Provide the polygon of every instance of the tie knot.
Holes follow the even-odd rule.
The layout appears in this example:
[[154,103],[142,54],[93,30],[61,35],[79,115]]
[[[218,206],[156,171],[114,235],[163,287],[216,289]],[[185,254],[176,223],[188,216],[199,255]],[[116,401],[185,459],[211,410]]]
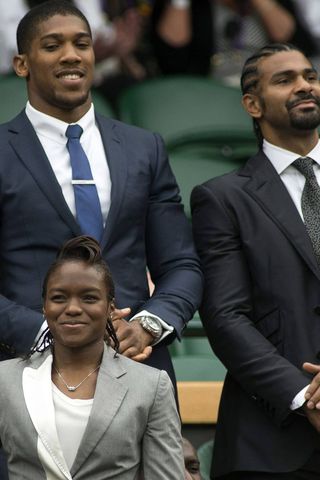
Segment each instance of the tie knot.
[[314,178],[315,176],[313,168],[313,163],[314,163],[313,159],[312,159],[308,157],[300,157],[291,164],[307,178]]
[[77,124],[73,125],[69,125],[67,128],[66,132],[66,136],[69,140],[71,138],[75,139],[79,139],[81,136],[83,132],[83,130],[81,126]]

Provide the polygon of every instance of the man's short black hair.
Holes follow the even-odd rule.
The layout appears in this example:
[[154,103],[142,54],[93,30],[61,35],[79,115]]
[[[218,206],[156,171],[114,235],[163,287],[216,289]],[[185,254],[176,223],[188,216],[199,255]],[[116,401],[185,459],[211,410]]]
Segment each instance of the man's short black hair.
[[60,15],[64,16],[71,15],[78,17],[85,23],[91,36],[92,34],[90,26],[87,19],[81,11],[70,2],[67,0],[48,0],[30,9],[28,13],[23,17],[19,23],[17,30],[17,46],[19,54],[27,53],[33,40],[36,36],[38,32],[38,25],[56,15]]
[[269,44],[261,48],[257,51],[251,56],[247,59],[243,67],[241,77],[241,84],[242,94],[249,93],[256,91],[260,77],[259,69],[258,68],[258,64],[261,59],[269,57],[278,53],[283,52],[297,51],[305,55],[298,47],[289,43],[272,43],[274,44]]
[[[257,93],[259,85],[259,81],[261,76],[258,65],[261,59],[267,58],[281,52],[286,52],[297,51],[304,55],[306,55],[297,47],[289,43],[272,43],[274,44],[269,44],[261,48],[246,60],[242,70],[241,79],[241,86],[242,94],[251,93]],[[257,138],[259,147],[262,147],[263,141],[263,136],[258,121],[253,118],[253,126],[255,134]]]

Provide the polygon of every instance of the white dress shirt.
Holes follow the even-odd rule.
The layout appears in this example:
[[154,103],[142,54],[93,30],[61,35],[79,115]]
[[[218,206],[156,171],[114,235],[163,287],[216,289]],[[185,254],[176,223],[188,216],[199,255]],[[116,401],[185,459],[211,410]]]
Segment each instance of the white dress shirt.
[[[72,172],[69,154],[66,146],[67,142],[67,138],[65,134],[68,124],[58,119],[43,113],[37,110],[28,102],[26,108],[26,113],[35,130],[62,190],[63,195],[73,215],[76,216],[74,189],[71,182],[72,178]],[[83,131],[80,140],[81,145],[87,156],[96,185],[101,207],[104,225],[110,208],[111,188],[111,179],[105,151],[99,130],[95,122],[94,108],[92,104],[89,110],[77,123],[82,127]]]
[[[291,164],[297,159],[301,157],[301,155],[286,150],[272,144],[265,140],[263,142],[263,151],[270,161],[276,170],[288,191],[302,219],[303,219],[303,216],[301,208],[301,198],[305,182],[305,177]],[[313,166],[316,178],[320,186],[320,141],[318,141],[317,145],[306,155],[314,160],[314,164]]]
[[[302,192],[305,184],[305,177],[291,164],[297,159],[302,156],[274,145],[264,139],[263,144],[263,151],[270,161],[279,175],[294,203],[303,221],[303,215],[301,205]],[[320,185],[320,140],[317,144],[306,156],[314,160],[313,168],[319,185]],[[303,405],[305,401],[304,395],[308,387],[308,385],[298,393],[294,398],[290,406],[290,410],[295,410]]]

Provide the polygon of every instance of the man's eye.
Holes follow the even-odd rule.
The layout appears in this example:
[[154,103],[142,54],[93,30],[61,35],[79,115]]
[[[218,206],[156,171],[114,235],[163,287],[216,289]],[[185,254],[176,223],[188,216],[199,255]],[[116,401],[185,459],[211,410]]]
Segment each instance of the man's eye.
[[45,50],[49,51],[53,51],[57,49],[58,47],[58,45],[56,44],[47,44],[49,45],[45,45],[44,48]]
[[85,49],[89,47],[89,44],[86,42],[78,42],[76,45],[78,48]]
[[279,79],[277,83],[280,84],[285,84],[289,83],[289,79],[287,78],[281,78],[283,79]]

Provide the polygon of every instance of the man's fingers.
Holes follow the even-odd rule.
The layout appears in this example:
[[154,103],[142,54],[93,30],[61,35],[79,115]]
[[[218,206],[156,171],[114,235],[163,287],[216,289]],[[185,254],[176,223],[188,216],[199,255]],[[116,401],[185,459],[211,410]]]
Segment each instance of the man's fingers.
[[139,362],[145,361],[151,354],[152,352],[152,348],[151,346],[147,346],[143,351],[143,352],[135,356],[131,357],[132,360]]
[[316,408],[317,410],[320,409],[320,366],[318,365],[307,362],[303,363],[303,369],[308,372],[315,375],[310,384],[305,394],[305,398],[307,401],[307,405],[308,409],[312,409]]
[[320,365],[313,364],[309,362],[305,362],[304,364],[303,362],[303,369],[308,372],[311,373],[315,373],[315,374],[320,372]]
[[120,350],[119,350],[121,354],[129,358],[132,358],[142,353],[134,346],[130,345],[131,346],[120,345]]
[[111,316],[113,322],[119,319],[123,319],[131,314],[131,309],[128,307],[125,308],[121,309],[114,309]]

